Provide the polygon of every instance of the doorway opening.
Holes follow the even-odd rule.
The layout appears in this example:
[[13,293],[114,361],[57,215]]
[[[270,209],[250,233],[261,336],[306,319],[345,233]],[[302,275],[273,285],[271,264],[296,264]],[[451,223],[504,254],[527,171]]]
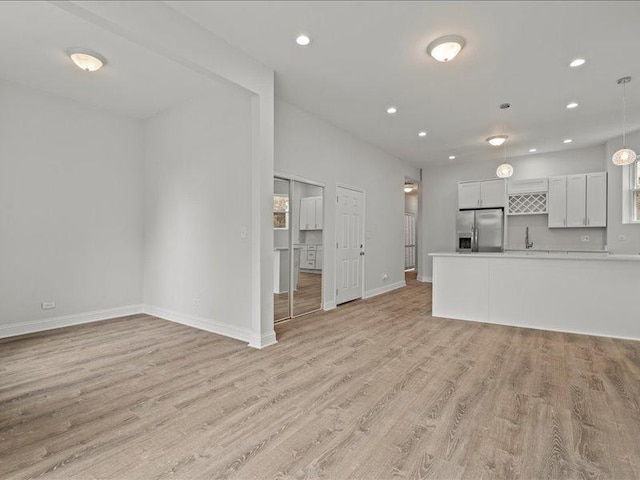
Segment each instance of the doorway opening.
[[418,221],[420,190],[420,183],[405,176],[404,193],[405,200],[404,205],[404,265],[405,277],[416,278],[418,267]]
[[274,247],[274,323],[321,310],[322,305],[322,288],[324,253],[324,186],[312,182],[277,176],[274,180],[273,215]]

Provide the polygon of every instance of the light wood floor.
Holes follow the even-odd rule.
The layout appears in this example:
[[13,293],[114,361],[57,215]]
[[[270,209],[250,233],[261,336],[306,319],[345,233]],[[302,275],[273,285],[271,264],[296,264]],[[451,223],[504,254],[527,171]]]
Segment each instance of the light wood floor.
[[139,316],[0,341],[0,478],[226,479],[320,478],[545,479],[640,479],[640,343],[634,342],[430,318],[430,286],[410,280],[408,288],[277,326],[279,344],[257,352],[241,342],[145,316]]

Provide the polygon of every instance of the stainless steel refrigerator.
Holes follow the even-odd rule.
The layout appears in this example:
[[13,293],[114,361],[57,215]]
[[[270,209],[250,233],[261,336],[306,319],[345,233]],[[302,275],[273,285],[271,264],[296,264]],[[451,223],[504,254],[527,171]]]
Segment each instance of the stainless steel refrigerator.
[[485,210],[466,210],[457,212],[456,227],[456,250],[459,252],[502,252],[504,247],[503,243],[504,239],[504,213],[502,209],[489,209]]

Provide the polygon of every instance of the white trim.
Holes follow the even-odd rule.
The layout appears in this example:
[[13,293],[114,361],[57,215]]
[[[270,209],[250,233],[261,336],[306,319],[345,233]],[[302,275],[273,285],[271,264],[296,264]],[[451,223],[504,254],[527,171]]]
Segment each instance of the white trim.
[[432,283],[432,276],[424,275],[418,275],[417,278],[418,281],[426,283]]
[[[336,197],[337,195],[337,189],[341,188],[361,193],[363,197],[362,214],[362,242],[363,247],[362,248],[365,253],[363,257],[361,268],[361,296],[358,298],[365,298],[365,279],[366,271],[365,267],[366,261],[366,191],[359,187],[352,186],[338,182],[336,182]],[[336,205],[334,220],[334,244],[338,245],[338,210]],[[337,292],[338,260],[337,251],[334,255],[335,259],[334,270],[334,279],[333,292]],[[337,293],[334,293],[334,302],[337,306]],[[323,259],[323,266],[324,264],[324,257]]]
[[[236,326],[206,318],[188,314],[181,313],[150,305],[143,305],[143,313],[153,316],[172,322],[207,331],[246,342],[253,342],[256,336],[250,329]],[[267,334],[266,337],[270,336],[272,334]]]
[[251,335],[249,343],[249,347],[260,349],[273,345],[277,343],[275,331],[270,332],[270,333],[260,336],[255,335]]
[[274,171],[274,177],[279,178],[283,180],[291,180],[309,184],[320,187],[325,188],[326,185],[324,183],[311,180],[307,178],[292,174],[280,171]]
[[139,304],[131,305],[86,312],[31,321],[4,325],[0,325],[0,338],[10,337],[60,328],[76,325],[101,321],[143,313],[143,306]]
[[333,309],[337,308],[336,301],[334,300],[332,301],[330,301],[324,302],[323,309],[325,311],[333,310]]
[[392,284],[383,286],[378,288],[366,291],[363,298],[366,299],[401,288],[406,286],[406,281],[401,281]]
[[434,317],[449,320],[487,324],[508,327],[522,329],[530,329],[540,331],[545,331],[561,333],[565,333],[588,336],[592,336],[604,338],[608,338],[625,340],[640,341],[640,338],[621,336],[615,336],[601,333],[585,332],[576,330],[566,329],[542,328],[538,326],[532,326],[525,324],[517,325],[492,321],[475,320],[469,318],[465,319],[431,315]]

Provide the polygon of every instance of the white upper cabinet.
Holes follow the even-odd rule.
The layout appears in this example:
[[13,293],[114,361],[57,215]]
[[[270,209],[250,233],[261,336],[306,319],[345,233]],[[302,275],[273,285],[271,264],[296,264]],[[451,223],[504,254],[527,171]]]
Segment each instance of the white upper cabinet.
[[300,230],[323,230],[323,197],[306,197],[301,199],[300,206]]
[[562,176],[558,177],[553,177],[549,178],[548,189],[548,226],[552,228],[562,227],[566,227],[566,217],[567,213],[566,208],[566,177]]
[[464,183],[458,183],[458,195],[459,209],[478,208],[480,205],[480,182],[468,182]]
[[586,200],[587,226],[594,227],[605,227],[607,224],[607,174],[604,172],[587,174],[586,179]]
[[586,175],[569,175],[567,178],[567,204],[566,208],[567,212],[567,219],[566,223],[567,227],[575,227],[586,226]]
[[493,207],[504,207],[506,202],[506,184],[505,180],[493,180],[491,181],[487,181],[481,182],[481,201],[480,205],[482,208]]
[[607,197],[607,172],[573,175],[549,178],[548,208],[549,218],[548,226],[552,228],[565,227],[606,227]]
[[473,182],[462,182],[458,184],[458,208],[463,209],[501,207],[505,207],[506,191],[506,182],[503,180],[489,180],[491,181]]
[[323,197],[315,197],[315,230],[319,230],[323,229]]

